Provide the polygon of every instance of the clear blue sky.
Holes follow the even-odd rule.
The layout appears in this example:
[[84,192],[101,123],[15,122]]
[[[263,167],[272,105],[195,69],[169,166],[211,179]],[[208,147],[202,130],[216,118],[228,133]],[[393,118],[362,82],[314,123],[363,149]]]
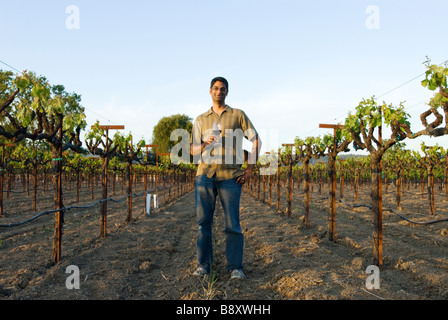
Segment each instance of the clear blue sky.
[[[347,114],[364,98],[379,96],[425,72],[424,63],[426,54],[437,64],[448,59],[448,46],[446,35],[448,4],[447,0],[329,1],[240,0],[236,1],[98,1],[3,1],[0,5],[0,59],[20,70],[27,69],[47,77],[52,84],[63,84],[67,90],[81,94],[89,125],[98,120],[103,124],[122,124],[137,138],[151,139],[153,127],[162,117],[180,113],[194,118],[210,107],[209,82],[215,76],[225,76],[231,84],[227,104],[245,110],[263,137],[265,151],[277,148],[277,144],[293,142],[295,137],[319,136],[326,132],[318,124],[343,122]],[[413,121],[413,130],[421,130],[419,116],[432,94],[420,85],[421,77],[381,97],[385,102],[397,104],[404,100]],[[68,30],[66,8],[71,5],[79,7],[79,29]],[[373,13],[365,11],[370,4],[377,7],[379,29],[369,29],[366,25]],[[421,143],[405,141],[410,148]],[[443,137],[430,142],[443,144]]]

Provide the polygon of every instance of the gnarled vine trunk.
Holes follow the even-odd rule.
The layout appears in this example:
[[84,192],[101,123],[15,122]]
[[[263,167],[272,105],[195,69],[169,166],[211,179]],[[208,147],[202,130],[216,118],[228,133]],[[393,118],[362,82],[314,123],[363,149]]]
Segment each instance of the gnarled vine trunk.
[[329,241],[335,241],[335,209],[336,203],[335,205],[336,191],[336,184],[335,155],[330,154],[328,160],[327,166],[328,174],[328,182],[329,198],[328,225]]

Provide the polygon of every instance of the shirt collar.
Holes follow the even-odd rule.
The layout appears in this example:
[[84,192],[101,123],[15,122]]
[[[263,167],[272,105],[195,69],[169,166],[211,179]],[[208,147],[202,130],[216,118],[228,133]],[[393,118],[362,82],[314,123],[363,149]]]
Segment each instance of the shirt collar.
[[[226,113],[224,112],[228,112],[232,113],[233,111],[231,107],[227,105],[226,104],[226,109],[224,110],[222,114]],[[213,107],[211,107],[208,112],[207,115],[217,114],[213,111]]]

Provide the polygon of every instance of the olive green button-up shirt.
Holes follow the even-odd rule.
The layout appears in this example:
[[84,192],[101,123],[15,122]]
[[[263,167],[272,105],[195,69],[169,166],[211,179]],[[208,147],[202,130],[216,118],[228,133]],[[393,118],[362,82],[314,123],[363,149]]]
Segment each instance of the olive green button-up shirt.
[[197,172],[197,176],[206,174],[210,179],[216,174],[217,180],[227,180],[235,178],[243,174],[241,166],[244,162],[243,145],[242,147],[243,138],[252,141],[258,134],[249,118],[242,110],[232,108],[226,104],[226,108],[220,116],[211,108],[206,112],[198,116],[194,123],[190,142],[197,146],[206,141],[210,135],[219,136],[219,140],[205,147],[200,156],[194,156],[194,162],[199,164]]

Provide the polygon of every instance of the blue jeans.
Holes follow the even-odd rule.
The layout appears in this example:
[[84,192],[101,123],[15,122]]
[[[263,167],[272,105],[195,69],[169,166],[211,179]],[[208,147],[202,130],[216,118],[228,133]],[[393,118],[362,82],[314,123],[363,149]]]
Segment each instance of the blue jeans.
[[209,272],[213,261],[212,229],[216,198],[218,194],[225,214],[226,253],[227,263],[227,270],[239,269],[243,268],[242,261],[243,257],[244,237],[241,229],[239,215],[240,198],[241,194],[242,186],[236,183],[236,179],[217,181],[216,176],[209,178],[205,175],[200,175],[195,178],[195,196],[198,226],[197,245],[197,250],[198,264],[203,267]]

